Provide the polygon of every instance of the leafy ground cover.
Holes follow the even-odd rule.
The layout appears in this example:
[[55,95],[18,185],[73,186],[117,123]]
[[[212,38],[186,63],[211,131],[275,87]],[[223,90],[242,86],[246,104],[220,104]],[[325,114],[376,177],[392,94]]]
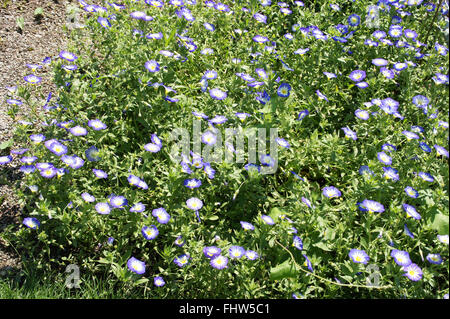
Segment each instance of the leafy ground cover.
[[[1,167],[21,162],[22,185],[17,190],[23,210],[23,225],[11,225],[1,236],[20,252],[27,269],[62,274],[68,265],[77,265],[82,278],[108,278],[103,290],[117,287],[133,296],[156,298],[440,298],[448,296],[448,44],[443,31],[449,4],[415,1],[278,2],[264,1],[138,1],[92,5],[79,0],[81,8],[90,14],[83,29],[74,32],[70,47],[58,55],[31,66],[22,86],[9,88],[11,93],[5,103],[13,120],[19,105],[28,105],[30,117],[18,121],[14,134],[15,147],[6,146],[0,158]],[[57,92],[43,92],[40,88],[40,69],[52,69]],[[230,128],[236,133],[247,136],[244,148],[225,138]],[[268,134],[258,137],[258,156],[252,160],[254,129]],[[187,152],[173,136],[187,131]],[[0,290],[14,297],[15,284],[4,283]],[[210,150],[218,151],[219,158],[208,157]],[[92,285],[83,296],[91,296]]]

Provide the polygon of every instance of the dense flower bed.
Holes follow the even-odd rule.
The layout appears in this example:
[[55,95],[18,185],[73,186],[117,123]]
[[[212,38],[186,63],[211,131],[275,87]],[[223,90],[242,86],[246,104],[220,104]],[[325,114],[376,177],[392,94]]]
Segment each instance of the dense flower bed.
[[[91,14],[83,31],[90,36],[88,41],[75,33],[71,49],[32,65],[21,87],[10,87],[11,94],[6,103],[13,118],[17,104],[27,103],[31,118],[19,120],[14,134],[18,146],[0,157],[0,164],[7,167],[11,161],[22,162],[23,186],[18,190],[24,205],[23,226],[10,228],[7,237],[30,258],[47,268],[77,264],[84,272],[114,274],[118,284],[153,285],[153,297],[330,298],[342,297],[437,298],[448,296],[449,171],[448,166],[448,45],[438,26],[448,15],[448,2],[439,6],[419,0],[279,2],[261,1],[129,0],[97,6],[79,0],[81,8]],[[43,68],[52,68],[58,92],[43,92],[38,89]],[[237,136],[246,135],[244,146],[226,139],[230,131]],[[253,142],[259,146],[256,158],[252,158]],[[184,139],[183,148],[174,135]],[[212,149],[218,157],[207,156]]]

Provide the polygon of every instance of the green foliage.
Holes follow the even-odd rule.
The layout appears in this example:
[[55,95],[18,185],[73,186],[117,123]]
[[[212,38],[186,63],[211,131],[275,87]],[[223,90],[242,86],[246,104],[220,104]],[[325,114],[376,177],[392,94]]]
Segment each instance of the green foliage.
[[[436,235],[448,234],[449,186],[448,158],[432,146],[448,146],[448,84],[437,84],[436,73],[448,74],[448,55],[403,37],[409,46],[366,43],[375,30],[364,23],[368,7],[377,1],[346,1],[338,12],[330,7],[331,1],[305,2],[305,7],[291,5],[292,14],[283,14],[276,3],[264,8],[259,1],[227,1],[234,13],[225,13],[205,6],[202,0],[188,7],[196,21],[176,16],[175,8],[166,3],[162,9],[131,0],[122,2],[127,8],[116,10],[105,4],[109,12],[88,13],[85,27],[73,33],[72,44],[67,50],[77,55],[76,61],[55,57],[50,65],[57,90],[50,99],[37,86],[23,85],[16,94],[32,111],[27,123],[19,122],[15,130],[14,143],[30,149],[24,156],[38,156],[38,163],[52,163],[61,170],[52,178],[45,178],[41,169],[25,175],[18,190],[25,217],[35,217],[41,225],[36,229],[12,225],[1,235],[19,249],[25,264],[32,262],[37,271],[61,273],[68,264],[78,264],[82,274],[111,281],[104,289],[122,289],[134,296],[157,298],[291,298],[293,294],[316,298],[441,298],[448,290],[448,248]],[[210,116],[225,115],[228,122],[213,126],[224,137],[226,127],[248,135],[254,128],[276,128],[278,136],[289,142],[288,149],[277,144],[277,171],[267,175],[247,169],[248,153],[243,162],[211,161],[214,177],[193,165],[194,158],[186,153],[190,173],[171,157],[171,133],[179,127],[189,131],[189,145],[194,149],[194,120],[193,110]],[[31,134],[44,134],[47,141],[55,138],[68,148],[66,155],[75,155],[84,161],[80,167],[67,166],[44,142],[32,143]],[[391,256],[392,248],[406,251],[424,273],[419,281],[411,281]],[[411,15],[402,15],[402,28],[422,32],[418,23],[428,14],[424,6],[408,6]],[[391,79],[385,77],[371,61],[376,58],[386,59],[391,70],[397,62],[410,62]],[[224,269],[213,268],[203,249],[208,246],[217,246],[229,262]],[[113,194],[126,197],[128,206],[112,209],[109,214],[99,214],[94,205],[109,202]],[[331,37],[342,36],[336,26],[347,23],[351,13],[361,16],[361,25],[347,28],[354,32],[342,43]],[[258,253],[258,258],[232,258],[228,249],[237,245]],[[380,30],[388,32],[393,16],[400,13],[393,8],[380,12]],[[365,70],[368,88],[360,88],[348,77],[353,70]],[[355,263],[349,255],[351,249],[365,250],[370,259],[367,263]],[[146,264],[145,274],[139,275],[126,265],[132,256]],[[365,199],[376,201],[385,208],[380,214],[360,206]],[[386,152],[393,164],[385,164],[377,157],[388,142],[397,148]],[[218,77],[209,81],[203,93],[201,80],[206,70],[217,70]],[[147,151],[145,146],[154,141],[153,133],[162,140],[162,148],[156,152]],[[204,204],[197,214],[185,204],[193,196]],[[141,229],[155,225],[159,232],[155,239],[146,239]],[[264,83],[254,88],[236,74],[245,73]],[[418,94],[429,98],[429,106],[418,108],[412,101]],[[162,206],[171,217],[163,224],[153,212]],[[133,19],[129,14],[141,10],[155,19],[148,21]],[[389,165],[398,171],[399,180],[386,179],[384,171]],[[281,82],[291,85],[289,98],[277,95]],[[385,111],[388,97],[398,102],[398,113]],[[422,218],[408,217],[403,204],[413,205]],[[186,188],[183,181],[196,178],[203,183],[199,188]],[[228,93],[222,101],[209,95],[213,87]],[[342,195],[330,198],[323,189],[328,186],[337,187]],[[153,59],[159,63],[160,71],[150,72],[144,65]],[[141,178],[148,187],[139,187],[129,181],[130,174]],[[95,131],[88,121],[98,119],[108,128]],[[188,264],[180,268],[173,260],[188,253]],[[69,131],[78,125],[87,129],[87,135],[77,136]],[[442,264],[431,264],[426,256],[440,253]],[[274,45],[252,41],[255,35],[267,36]],[[95,145],[99,161],[92,160],[85,152]],[[146,205],[143,213],[129,211],[136,202]],[[153,287],[153,278],[162,276],[166,283],[163,287]],[[313,37],[314,25],[327,35],[327,39]],[[267,23],[258,22],[252,15],[258,11],[267,17]],[[93,168],[107,172],[107,179],[94,177]],[[357,109],[369,112],[366,120],[354,116]],[[433,175],[433,183],[420,178],[419,171]],[[265,91],[271,100],[264,104],[256,99]],[[368,285],[368,278],[377,278],[380,290]],[[407,185],[418,191],[417,198],[404,191]],[[255,69],[264,68],[268,79],[259,78]],[[358,138],[348,138],[342,128],[350,128]],[[212,127],[206,120],[201,120],[201,133]],[[416,132],[420,139],[408,139],[404,131]],[[301,238],[303,247],[293,246],[294,235]],[[254,230],[244,230],[241,221],[252,223]],[[252,115],[243,120],[235,116],[236,111]],[[440,40],[440,35],[431,33],[429,44]],[[425,56],[417,58],[414,45],[420,47]],[[205,21],[216,26],[213,32],[204,28]],[[432,147],[430,153],[419,146],[420,141]],[[198,49],[192,50],[186,37],[192,38]],[[85,192],[95,197],[93,203],[82,196]],[[161,40],[145,36],[162,32]],[[215,51],[210,55],[200,53],[208,47]],[[309,49],[305,54],[293,53],[300,48]],[[364,165],[374,174],[359,172]],[[297,118],[304,109],[309,113],[302,119]],[[336,78],[328,78],[323,72],[335,73]],[[274,222],[273,226],[261,216],[269,216]],[[174,243],[182,235],[184,246]],[[405,234],[405,224],[415,237]],[[161,50],[171,51],[172,56],[162,55]],[[317,89],[329,99],[318,98]],[[77,70],[68,70],[67,65],[77,65]],[[292,34],[291,41],[283,36]]]
[[37,18],[42,17],[44,12],[42,7],[39,7],[35,9],[34,14],[35,18]]
[[17,18],[16,21],[16,27],[21,31],[23,31],[24,27],[24,22],[25,24],[24,18],[21,16]]

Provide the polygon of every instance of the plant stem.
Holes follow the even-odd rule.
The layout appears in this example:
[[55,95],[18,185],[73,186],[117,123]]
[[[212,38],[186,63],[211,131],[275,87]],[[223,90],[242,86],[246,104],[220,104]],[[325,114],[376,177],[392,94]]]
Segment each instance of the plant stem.
[[292,260],[298,268],[299,269],[304,272],[310,274],[320,280],[334,285],[348,287],[353,288],[382,289],[387,289],[394,288],[390,285],[384,286],[372,286],[362,285],[348,284],[344,284],[336,282],[330,280],[319,276],[311,272],[304,269],[300,266],[296,262],[294,257],[290,251],[284,246],[276,240],[275,239],[275,243],[279,245],[281,247],[286,251],[287,251],[290,256]]
[[424,42],[427,47],[428,47],[427,42],[429,35],[432,29],[438,14],[440,8],[443,2],[443,0],[440,0],[438,6],[436,7],[436,11],[433,17],[433,19],[430,26],[429,25],[428,31],[425,38]]

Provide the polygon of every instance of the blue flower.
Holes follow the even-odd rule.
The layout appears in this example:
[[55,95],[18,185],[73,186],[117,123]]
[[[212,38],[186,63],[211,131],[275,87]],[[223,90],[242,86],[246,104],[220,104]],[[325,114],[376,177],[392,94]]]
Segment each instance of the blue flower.
[[216,172],[211,166],[209,163],[204,163],[203,167],[204,171],[208,177],[209,179],[213,179],[215,175],[215,171]]
[[442,243],[448,245],[449,245],[449,236],[448,234],[446,235],[437,235],[437,239]]
[[384,172],[383,176],[387,179],[389,179],[394,181],[398,181],[399,179],[399,175],[397,170],[391,167],[383,167]]
[[308,48],[300,48],[293,52],[294,54],[298,54],[303,55],[307,53],[310,49]]
[[151,33],[147,35],[146,36],[147,39],[159,40],[163,38],[163,33],[161,32],[157,32],[159,33]]
[[210,96],[214,99],[218,100],[222,100],[226,98],[227,97],[227,93],[217,88],[214,88],[209,90]]
[[373,65],[383,67],[387,65],[388,65],[389,62],[387,60],[380,58],[374,58],[376,59],[372,59],[372,64],[375,64]]
[[290,94],[291,86],[287,83],[282,83],[279,87],[277,91],[278,96],[283,97],[288,97]]
[[304,197],[301,198],[301,199],[303,203],[305,203],[306,206],[310,208],[314,208],[310,200]]
[[87,202],[95,202],[96,198],[92,195],[88,193],[85,192],[81,194],[82,199],[86,201]]
[[362,207],[366,209],[369,213],[374,213],[372,212],[381,213],[385,211],[385,210],[384,206],[380,203],[372,200],[365,199],[361,204]]
[[26,76],[25,75],[24,80],[27,82],[33,85],[37,84],[41,82],[42,78],[33,74],[31,74]]
[[87,130],[84,128],[80,126],[76,126],[69,129],[69,131],[70,133],[76,136],[83,136],[87,135]]
[[40,223],[39,220],[33,217],[28,217],[23,219],[23,224],[29,228],[34,229],[38,229],[40,227]]
[[215,26],[214,25],[207,22],[206,21],[203,25],[205,28],[206,29],[212,32],[213,31],[215,30]]
[[98,169],[93,169],[93,171],[96,177],[100,179],[106,179],[108,176],[108,174],[102,170]]
[[12,156],[8,155],[4,156],[0,156],[0,165],[4,165],[9,163],[13,160]]
[[402,26],[398,25],[392,25],[389,30],[388,32],[390,36],[394,38],[398,38],[402,36],[403,31],[402,30]]
[[434,182],[434,178],[431,174],[423,172],[419,172],[418,174],[420,178],[421,177],[424,181],[430,182]]
[[147,183],[138,177],[134,175],[130,174],[127,179],[130,185],[132,185],[140,188],[146,190],[148,189],[148,187]]
[[314,272],[314,270],[312,266],[312,264],[308,257],[304,254],[302,255],[305,259],[304,266],[305,266],[312,272]]
[[62,50],[59,55],[59,57],[68,61],[71,62],[75,61],[78,57],[74,54],[70,52]]
[[319,98],[319,99],[323,99],[327,101],[329,101],[327,97],[322,93],[318,90],[316,90],[316,93]]
[[366,75],[366,72],[361,70],[355,70],[351,72],[349,76],[350,79],[355,82],[359,82],[365,79]]
[[248,230],[254,230],[254,226],[250,223],[249,222],[241,221],[240,223],[242,227],[245,231]]
[[152,225],[150,227],[148,226],[143,226],[142,230],[141,231],[144,238],[148,240],[152,240],[156,238],[158,236],[159,232],[156,226]]
[[414,238],[414,236],[412,232],[411,232],[407,226],[407,224],[404,224],[404,231],[406,235],[412,238]]
[[40,175],[45,178],[50,178],[54,177],[57,173],[57,169],[54,167],[48,167],[48,168],[40,170]]
[[257,92],[256,96],[256,100],[260,102],[261,104],[265,105],[266,103],[270,101],[270,96],[264,89],[264,92]]
[[150,60],[152,61],[147,61],[145,64],[145,68],[149,71],[153,73],[158,71],[160,70],[160,66],[158,62],[154,60]]
[[329,187],[324,187],[322,191],[323,195],[327,197],[328,198],[341,197],[342,194],[340,190],[333,186],[327,186]]
[[130,210],[128,211],[133,212],[143,212],[145,209],[145,205],[143,203],[139,202],[135,204],[130,208]]
[[109,29],[111,26],[111,24],[107,18],[102,17],[98,17],[98,19],[97,20],[100,25],[106,29]]
[[203,202],[199,199],[195,197],[189,198],[186,202],[187,207],[192,210],[196,211],[200,210],[203,206]]
[[178,236],[174,243],[176,245],[180,247],[182,247],[185,243],[185,242],[182,236]]
[[95,205],[95,207],[96,211],[100,214],[105,215],[110,213],[111,209],[108,203],[102,202],[100,202]]
[[85,151],[86,158],[90,161],[95,162],[100,161],[101,159],[98,155],[99,151],[95,146],[91,146],[90,148]]
[[395,77],[395,73],[391,70],[384,67],[382,67],[381,69],[380,67],[380,72],[385,78],[389,79],[393,79]]
[[175,264],[182,268],[183,267],[187,265],[189,261],[190,257],[188,255],[184,254],[175,258],[174,261]]
[[353,262],[358,263],[367,264],[370,259],[366,252],[364,250],[352,249],[351,249],[349,253],[349,257],[351,258]]
[[203,78],[204,78],[208,80],[212,80],[216,79],[218,75],[216,71],[212,70],[208,70],[204,72]]
[[396,263],[400,266],[407,266],[411,264],[412,262],[410,258],[409,253],[405,251],[402,251],[394,249],[391,252],[391,257],[393,257]]
[[255,260],[259,258],[259,257],[258,253],[252,250],[247,250],[245,253],[246,258],[249,260]]
[[362,88],[363,89],[368,87],[369,85],[367,82],[363,81],[364,82],[359,82],[354,85],[358,87],[358,88]]
[[161,287],[165,285],[165,282],[163,278],[164,277],[158,276],[154,278],[154,285],[157,287]]
[[112,207],[121,209],[126,206],[128,205],[128,200],[123,196],[111,195],[109,199],[109,203]]
[[393,145],[388,143],[386,143],[382,145],[382,149],[383,151],[387,151],[390,152],[395,151],[397,150],[396,146]]
[[221,249],[215,246],[208,246],[203,249],[203,251],[204,255],[208,258],[213,259],[221,254]]
[[282,147],[286,148],[290,148],[290,146],[289,142],[282,138],[277,138],[276,140],[277,144],[281,146]]
[[163,224],[167,224],[169,221],[171,217],[163,207],[159,207],[161,208],[154,209],[152,212],[152,216],[156,217],[159,223]]
[[137,274],[141,274],[145,273],[145,263],[133,257],[132,257],[128,260],[127,265],[129,270]]
[[413,198],[417,198],[419,195],[418,191],[411,187],[412,186],[407,186],[404,190],[409,197]]
[[303,248],[303,243],[300,237],[298,236],[294,236],[292,246],[293,246],[299,250],[302,250]]
[[227,267],[228,259],[227,257],[219,255],[211,259],[210,264],[212,267],[221,270],[219,269],[223,269]]
[[200,180],[196,179],[186,179],[184,182],[184,186],[186,186],[188,188],[192,189],[200,187],[202,184],[202,182]]
[[403,267],[403,271],[405,271],[405,272],[404,276],[408,277],[410,280],[415,281],[419,281],[422,277],[423,273],[420,267],[417,265],[413,263],[412,263],[405,267]]
[[360,20],[361,20],[360,16],[356,14],[353,14],[349,16],[347,20],[350,26],[358,26],[360,24]]
[[99,130],[103,130],[107,128],[107,127],[104,123],[97,119],[93,120],[89,120],[88,122],[88,126],[89,126],[93,129],[97,131]]
[[267,37],[259,35],[257,35],[253,37],[253,41],[257,42],[258,43],[264,43],[270,40]]
[[214,145],[217,141],[217,136],[213,133],[210,131],[206,131],[206,132],[202,134],[201,139],[204,144],[209,145]]
[[237,117],[242,121],[244,121],[246,118],[251,116],[250,114],[246,113],[237,112],[236,114],[235,112],[236,117]]
[[429,253],[426,258],[430,263],[439,265],[440,264],[444,261],[443,260],[439,253],[433,254],[435,253]]
[[449,152],[443,147],[439,145],[435,144],[434,147],[439,155],[443,156],[448,158],[449,156]]
[[130,16],[135,19],[140,20],[146,20],[147,16],[145,12],[139,11],[135,11],[131,13],[130,12]]
[[421,219],[421,217],[419,213],[417,211],[414,206],[407,204],[402,204],[403,208],[407,215],[407,217],[410,217],[417,220]]
[[275,161],[271,156],[267,154],[268,155],[261,155],[260,160],[261,164],[265,166],[272,167],[275,165]]
[[224,116],[222,115],[218,115],[216,116],[210,120],[209,119],[209,123],[213,124],[213,125],[217,124],[221,124],[225,123],[228,119]]
[[299,121],[303,119],[308,115],[309,115],[309,111],[306,109],[302,111],[301,111],[298,116],[297,120],[299,120]]
[[266,224],[270,225],[274,225],[275,223],[271,217],[267,215],[261,215],[261,218]]
[[380,162],[386,165],[391,165],[392,163],[392,158],[389,156],[384,152],[379,152],[378,154],[377,152],[377,157]]
[[230,258],[235,259],[239,259],[245,254],[245,250],[243,247],[239,246],[231,246],[229,249],[229,254]]

